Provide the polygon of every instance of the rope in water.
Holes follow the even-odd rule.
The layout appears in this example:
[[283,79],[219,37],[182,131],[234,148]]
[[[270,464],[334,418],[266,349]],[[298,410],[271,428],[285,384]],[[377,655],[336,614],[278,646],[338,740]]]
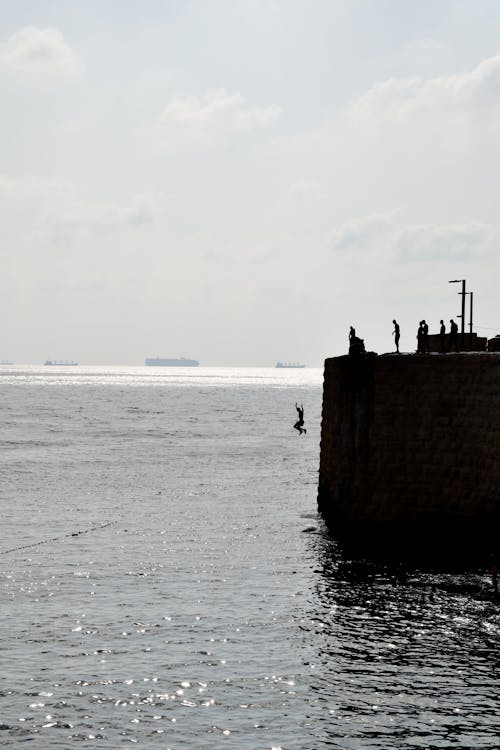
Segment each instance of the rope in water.
[[116,521],[111,521],[101,524],[80,531],[72,532],[48,539],[39,541],[5,550],[0,551],[1,555],[36,547],[42,545],[61,540],[65,538],[74,537],[85,534],[105,528],[118,522]]

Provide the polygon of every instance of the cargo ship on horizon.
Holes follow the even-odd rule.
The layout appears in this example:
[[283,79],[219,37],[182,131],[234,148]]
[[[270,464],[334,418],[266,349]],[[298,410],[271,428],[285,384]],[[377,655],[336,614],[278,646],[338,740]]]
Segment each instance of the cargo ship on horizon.
[[305,366],[307,365],[296,362],[284,362],[278,361],[275,366],[277,368],[284,368],[301,369],[307,367]]
[[75,361],[69,360],[46,360],[44,364],[46,366],[78,366],[79,363]]
[[194,359],[190,359],[182,357],[180,358],[171,358],[154,357],[150,358],[145,358],[145,366],[181,367],[195,367],[199,366],[199,361]]

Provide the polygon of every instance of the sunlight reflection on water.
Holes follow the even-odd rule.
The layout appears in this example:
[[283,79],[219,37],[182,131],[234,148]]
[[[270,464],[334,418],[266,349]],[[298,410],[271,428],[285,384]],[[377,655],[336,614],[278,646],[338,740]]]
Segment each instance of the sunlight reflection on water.
[[255,385],[273,387],[322,386],[323,368],[285,369],[269,368],[195,367],[130,367],[110,366],[106,367],[90,366],[68,367],[28,365],[24,366],[0,366],[0,384],[18,384],[23,382],[50,385],[119,385],[129,387],[155,386],[160,387],[170,386],[183,387],[236,387],[244,385]]
[[[416,571],[392,571],[346,557],[324,531],[315,514],[321,398],[321,371],[225,371],[149,375],[150,368],[93,368],[62,374],[37,369],[0,377],[3,428],[0,494],[2,508],[0,646],[2,670],[0,742],[67,749],[77,743],[114,749],[128,743],[147,748],[221,748],[300,750],[319,747],[357,748],[498,747],[499,725],[496,701],[500,624],[497,604],[491,599],[487,577],[477,572],[453,577]],[[295,400],[304,401],[308,437],[294,433]]]

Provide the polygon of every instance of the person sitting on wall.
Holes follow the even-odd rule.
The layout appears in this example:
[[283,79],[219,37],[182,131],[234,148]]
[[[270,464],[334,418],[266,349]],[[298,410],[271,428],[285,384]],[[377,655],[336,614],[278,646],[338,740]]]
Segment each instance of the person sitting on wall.
[[460,351],[459,350],[458,339],[458,327],[456,323],[453,319],[450,319],[450,333],[449,350],[450,352],[453,346],[456,352]]
[[394,336],[396,348],[396,353],[399,353],[400,328],[399,324],[394,320],[393,319],[394,329],[393,334]]
[[441,318],[440,323],[440,351],[441,353],[445,353],[446,349],[445,338],[446,335],[444,322]]
[[364,340],[354,335],[352,338],[350,335],[349,351],[349,355],[357,355],[364,354],[365,352]]

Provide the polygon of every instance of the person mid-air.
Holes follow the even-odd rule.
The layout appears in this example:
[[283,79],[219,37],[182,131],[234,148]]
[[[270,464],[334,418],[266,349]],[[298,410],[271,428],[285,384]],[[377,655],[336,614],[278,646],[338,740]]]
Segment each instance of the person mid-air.
[[299,406],[296,401],[295,407],[298,413],[298,417],[299,417],[297,421],[294,425],[294,429],[298,430],[299,434],[307,433],[307,429],[303,427],[304,423],[304,412],[303,403]]

